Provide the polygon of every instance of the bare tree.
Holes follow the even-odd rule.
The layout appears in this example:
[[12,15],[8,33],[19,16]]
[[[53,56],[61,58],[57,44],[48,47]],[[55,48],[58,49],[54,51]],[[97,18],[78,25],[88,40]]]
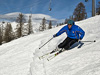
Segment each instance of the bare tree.
[[29,33],[27,34],[29,34],[33,33],[33,29],[32,25],[31,16],[29,16],[28,24],[29,26]]
[[42,30],[44,31],[46,28],[46,21],[45,16],[42,20]]
[[21,12],[17,18],[16,22],[18,22],[20,26],[19,30],[18,28],[19,32],[19,37],[23,36],[22,35],[22,26],[26,21],[24,16]]
[[52,21],[49,21],[49,24],[48,29],[52,29]]

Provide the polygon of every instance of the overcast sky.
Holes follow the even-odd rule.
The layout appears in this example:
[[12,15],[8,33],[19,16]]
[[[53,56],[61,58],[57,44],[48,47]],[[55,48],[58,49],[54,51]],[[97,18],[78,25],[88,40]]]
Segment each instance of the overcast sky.
[[[52,10],[50,12],[49,9],[50,0],[0,0],[0,14],[3,14],[15,12],[30,13],[31,10],[33,14],[44,14],[49,15],[54,18],[58,19],[62,19],[69,18],[69,16],[71,16],[73,14],[74,10],[79,2],[83,2],[86,8],[86,12],[88,13],[88,17],[91,17],[92,5],[92,0],[88,0],[88,2],[85,2],[85,0],[51,0],[51,6]],[[96,0],[96,3],[98,3],[99,0]]]

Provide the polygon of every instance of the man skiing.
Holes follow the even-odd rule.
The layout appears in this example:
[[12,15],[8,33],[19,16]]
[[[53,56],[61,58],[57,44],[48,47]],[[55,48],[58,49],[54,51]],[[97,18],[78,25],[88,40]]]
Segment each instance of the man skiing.
[[52,53],[58,50],[59,52],[55,55],[57,55],[65,50],[67,50],[75,43],[79,41],[77,40],[82,40],[85,34],[85,33],[79,26],[75,25],[74,21],[73,20],[69,20],[66,26],[65,26],[61,29],[55,34],[53,36],[54,38],[57,37],[63,33],[66,32],[67,36],[67,37],[63,42],[59,44],[57,49],[54,50],[50,53]]

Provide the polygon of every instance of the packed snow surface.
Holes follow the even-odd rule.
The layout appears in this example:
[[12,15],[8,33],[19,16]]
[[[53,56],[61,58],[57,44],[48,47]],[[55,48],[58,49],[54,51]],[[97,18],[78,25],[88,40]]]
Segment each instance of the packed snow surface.
[[38,48],[40,47],[51,38],[53,37],[51,36],[61,29],[64,25],[62,26],[57,27],[50,30],[45,30],[47,31],[40,32],[23,37],[5,44],[1,45],[0,48],[0,75],[99,75],[100,73],[100,16],[96,16],[85,20],[76,22],[76,25],[80,26],[85,32],[86,33],[84,39],[81,41],[92,41],[96,40],[96,42],[83,42],[74,44],[71,50],[67,51],[64,52],[60,54],[51,60],[49,61],[47,61],[48,56],[45,58],[41,60],[38,57],[53,50],[53,49],[67,37],[65,33],[58,37],[50,41],[50,42],[40,49]]

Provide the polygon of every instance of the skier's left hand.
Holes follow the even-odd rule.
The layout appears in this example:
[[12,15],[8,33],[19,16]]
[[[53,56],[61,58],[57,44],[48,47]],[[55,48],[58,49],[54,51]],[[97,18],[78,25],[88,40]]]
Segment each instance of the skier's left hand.
[[54,38],[58,36],[56,35],[55,33],[53,36]]

